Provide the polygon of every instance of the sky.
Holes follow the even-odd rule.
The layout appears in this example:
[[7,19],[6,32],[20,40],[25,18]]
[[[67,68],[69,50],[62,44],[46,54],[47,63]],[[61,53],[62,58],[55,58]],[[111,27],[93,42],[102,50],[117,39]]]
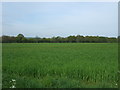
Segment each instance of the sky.
[[15,36],[21,33],[25,36],[28,37],[33,37],[37,36],[42,37],[50,37],[57,36],[66,37],[70,35],[97,36],[116,37],[118,36],[118,3],[116,2],[6,2],[2,3],[2,27],[3,29],[2,34],[5,35]]

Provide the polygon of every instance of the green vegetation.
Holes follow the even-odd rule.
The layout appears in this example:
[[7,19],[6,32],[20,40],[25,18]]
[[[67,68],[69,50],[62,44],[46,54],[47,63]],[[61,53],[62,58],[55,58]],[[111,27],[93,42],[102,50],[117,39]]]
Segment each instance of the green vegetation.
[[4,43],[2,47],[3,55],[2,54],[3,64],[3,88],[7,88],[11,87],[12,83],[10,82],[12,79],[16,80],[15,83],[15,87],[18,88],[48,88],[46,87],[53,88],[117,88],[118,76],[117,78],[118,64],[118,56],[117,52],[118,46],[117,48],[117,43],[30,43]]
[[0,41],[0,42],[5,43],[116,43],[118,40],[118,38],[114,37],[109,37],[95,36],[83,36],[79,35],[75,36],[74,35],[72,36],[64,37],[56,36],[58,37],[46,38],[45,37],[43,38],[37,37],[33,38],[35,37],[27,38],[23,36],[25,35],[21,34],[18,34],[16,37],[12,36],[7,36],[3,35],[2,37],[2,41]]

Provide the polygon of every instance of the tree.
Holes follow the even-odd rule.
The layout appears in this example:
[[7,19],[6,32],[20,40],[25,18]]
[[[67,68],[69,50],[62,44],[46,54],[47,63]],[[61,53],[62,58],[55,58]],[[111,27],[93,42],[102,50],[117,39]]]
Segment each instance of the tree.
[[22,43],[24,39],[24,35],[22,34],[18,34],[16,38],[16,40],[18,43]]
[[61,37],[60,36],[49,38],[40,38],[37,36],[34,38],[25,38],[23,34],[18,34],[17,37],[11,36],[7,36],[3,35],[2,38],[2,43],[17,43],[15,42],[20,43],[70,43],[68,42],[73,43],[82,43],[80,42],[87,43],[114,43],[118,42],[118,39],[120,43],[120,35],[118,38],[114,37],[109,37],[95,36],[83,36],[79,35],[75,36]]
[[2,42],[5,43],[15,43],[16,42],[16,38],[15,37],[7,36],[3,35],[2,38]]
[[37,35],[35,38],[35,42],[38,43],[40,39]]
[[68,37],[68,41],[74,43],[72,42],[76,42],[76,37],[74,36],[68,36],[67,39]]
[[76,41],[77,43],[82,42],[84,42],[84,36],[77,35],[76,37]]

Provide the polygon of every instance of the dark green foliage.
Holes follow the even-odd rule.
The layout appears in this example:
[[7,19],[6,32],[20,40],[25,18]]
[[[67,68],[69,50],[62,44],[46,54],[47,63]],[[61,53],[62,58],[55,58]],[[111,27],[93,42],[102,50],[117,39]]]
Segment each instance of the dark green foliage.
[[2,36],[2,42],[5,43],[16,43],[14,42],[19,43],[117,43],[117,41],[118,39],[114,37],[113,38],[111,37],[112,38],[97,36],[81,36],[79,35],[75,36],[61,37],[60,36],[49,38],[41,38],[37,37],[33,38],[26,38],[22,35],[24,34],[20,34],[16,37],[6,36]]
[[5,43],[13,43],[17,42],[16,39],[16,37],[4,36],[2,36],[2,42]]
[[24,35],[22,34],[18,34],[16,38],[16,42],[21,43],[26,41]]

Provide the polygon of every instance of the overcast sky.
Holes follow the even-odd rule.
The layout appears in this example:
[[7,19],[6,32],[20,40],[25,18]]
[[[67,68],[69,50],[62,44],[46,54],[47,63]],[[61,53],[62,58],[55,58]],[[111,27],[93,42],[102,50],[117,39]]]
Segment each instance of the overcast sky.
[[7,3],[3,3],[2,9],[3,29],[3,35],[8,35],[15,36],[20,33],[24,34],[24,36],[29,37],[33,37],[37,36],[42,37],[47,37],[60,36],[65,37],[71,35],[82,35],[86,36],[88,35],[97,36],[101,36],[116,37],[118,34],[118,9],[117,2],[74,2],[76,3],[70,2],[34,2],[36,3],[30,2],[10,2],[12,3],[5,2]]

